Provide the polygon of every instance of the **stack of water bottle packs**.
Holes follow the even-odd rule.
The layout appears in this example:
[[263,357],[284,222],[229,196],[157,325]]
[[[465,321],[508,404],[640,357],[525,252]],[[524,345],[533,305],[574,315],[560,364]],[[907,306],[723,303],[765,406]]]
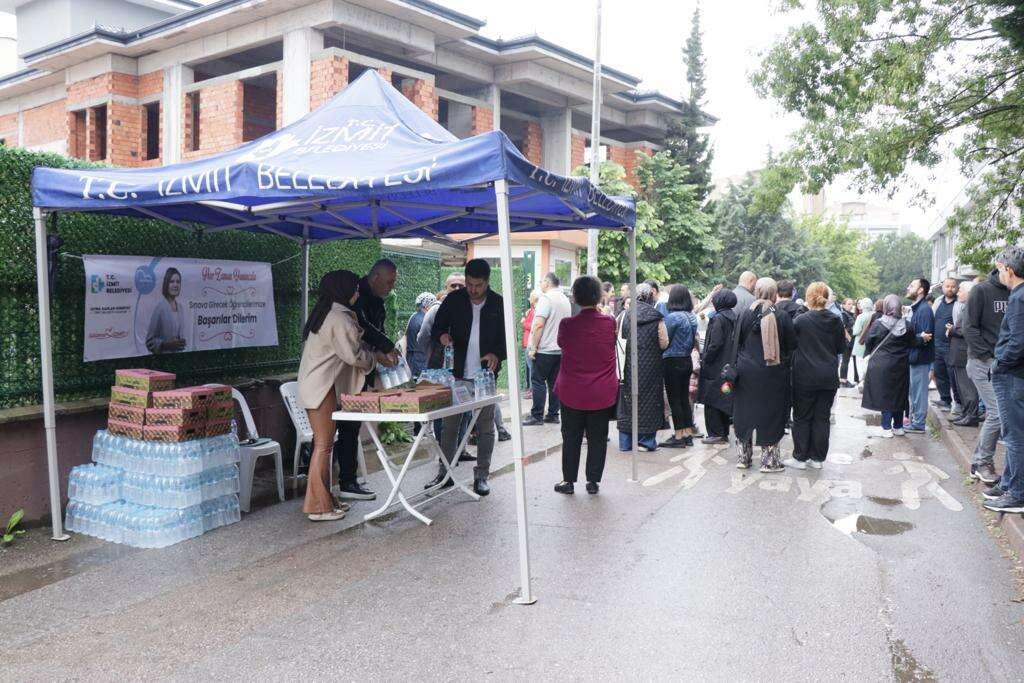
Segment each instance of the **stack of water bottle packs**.
[[[232,406],[230,388],[219,384],[174,389],[174,374],[148,370],[120,370],[112,394],[107,430],[99,430],[93,439],[92,464],[74,467],[69,478],[66,527],[73,531],[136,547],[151,548],[164,547],[239,520],[238,440],[231,430]],[[217,423],[211,435],[206,436],[209,423]],[[220,421],[226,421],[228,427],[221,432]],[[138,426],[129,429],[120,423]]]

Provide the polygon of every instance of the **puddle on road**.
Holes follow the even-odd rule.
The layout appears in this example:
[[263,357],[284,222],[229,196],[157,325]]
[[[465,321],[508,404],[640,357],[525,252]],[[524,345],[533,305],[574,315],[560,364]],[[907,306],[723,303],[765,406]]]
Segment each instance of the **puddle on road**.
[[[853,499],[831,499],[822,505],[819,511],[837,530],[849,536],[860,534],[876,536],[893,536],[902,534],[914,528],[913,523],[862,514],[859,502]],[[902,504],[902,500],[873,496],[866,496],[867,500],[882,506],[893,507]]]
[[926,667],[919,664],[902,639],[890,640],[891,663],[894,676],[899,683],[906,683],[920,681],[936,681],[937,679],[934,673]]
[[884,506],[890,507],[894,507],[902,504],[902,500],[898,499],[878,496],[867,496],[867,499],[874,503]]
[[23,594],[58,582],[88,570],[136,553],[139,549],[117,544],[106,544],[100,547],[44,565],[30,567],[4,576],[0,582],[0,603]]
[[861,457],[864,458],[869,458],[874,456],[872,455],[874,455],[869,446],[865,446],[861,453]]

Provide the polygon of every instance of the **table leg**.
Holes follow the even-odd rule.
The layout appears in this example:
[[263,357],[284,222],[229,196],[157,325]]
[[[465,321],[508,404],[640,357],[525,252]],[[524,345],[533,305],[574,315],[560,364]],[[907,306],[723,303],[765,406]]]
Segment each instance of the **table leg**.
[[[444,456],[442,447],[440,461],[447,471],[446,476],[442,482],[438,486],[439,489],[449,478],[453,480],[454,484],[464,492],[475,500],[479,500],[480,496],[462,482],[455,478],[452,464]],[[452,457],[454,462],[458,463],[458,458],[465,448],[472,433],[473,428],[476,423],[481,411],[479,410],[474,410],[473,415],[462,440],[457,446]]]
[[381,515],[391,507],[396,497],[404,508],[411,514],[427,525],[431,524],[432,520],[415,509],[400,491],[401,486],[409,467],[415,456],[425,433],[424,429],[420,430],[396,478],[393,469],[383,445],[380,441],[374,425],[367,423],[368,431],[374,443],[383,468],[392,485],[392,489],[382,506],[364,516],[364,520],[368,521]]

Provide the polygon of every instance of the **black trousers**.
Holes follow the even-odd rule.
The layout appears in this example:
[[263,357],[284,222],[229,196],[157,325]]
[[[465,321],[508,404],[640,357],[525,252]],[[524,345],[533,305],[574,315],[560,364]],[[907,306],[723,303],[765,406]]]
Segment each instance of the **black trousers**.
[[857,366],[856,357],[852,355],[853,348],[852,344],[847,346],[842,355],[839,379],[844,381],[848,380],[848,373],[849,365],[852,359],[854,371],[854,383],[859,383],[860,380]]
[[967,373],[966,367],[960,367],[950,366],[950,370],[952,371],[955,384],[959,392],[958,399],[962,409],[962,416],[967,419],[976,419],[979,415],[979,397],[977,389]]
[[680,430],[694,427],[692,412],[689,396],[690,378],[693,370],[691,357],[671,357],[663,360],[663,374],[674,430]]
[[558,397],[554,394],[554,388],[560,367],[561,359],[561,354],[553,354],[537,353],[533,361],[531,377],[531,389],[533,394],[531,415],[538,420],[542,420],[545,416],[545,398],[547,403],[547,416],[553,418],[558,417],[560,405]]
[[794,387],[793,394],[793,418],[792,435],[794,446],[793,458],[799,461],[814,460],[822,463],[826,458],[829,449],[830,429],[830,413],[837,391],[836,389],[811,390]]
[[948,404],[955,402],[962,405],[963,401],[962,393],[959,384],[955,379],[954,370],[948,361],[948,349],[942,349],[936,348],[932,368],[934,372],[936,386],[941,400]]
[[357,454],[359,434],[361,426],[361,422],[340,421],[336,423],[338,427],[338,439],[334,445],[333,453],[340,470],[339,481],[342,486],[357,481]]
[[585,432],[587,439],[586,481],[591,482],[600,482],[605,464],[609,421],[614,415],[610,408],[588,411],[574,409],[563,405],[561,409],[562,457],[563,481],[572,482],[577,481],[581,452],[582,439]]
[[731,421],[731,416],[726,412],[712,406],[705,404],[704,408],[704,412],[706,432],[708,437],[719,437],[728,438]]

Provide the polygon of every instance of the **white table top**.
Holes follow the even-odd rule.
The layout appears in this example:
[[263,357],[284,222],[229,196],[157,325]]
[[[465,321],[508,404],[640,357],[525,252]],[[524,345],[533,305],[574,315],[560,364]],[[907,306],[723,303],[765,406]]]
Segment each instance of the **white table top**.
[[505,398],[501,393],[497,395],[450,406],[423,413],[370,413],[337,411],[332,414],[332,419],[336,421],[381,422],[425,422],[482,408],[487,406],[496,404]]

